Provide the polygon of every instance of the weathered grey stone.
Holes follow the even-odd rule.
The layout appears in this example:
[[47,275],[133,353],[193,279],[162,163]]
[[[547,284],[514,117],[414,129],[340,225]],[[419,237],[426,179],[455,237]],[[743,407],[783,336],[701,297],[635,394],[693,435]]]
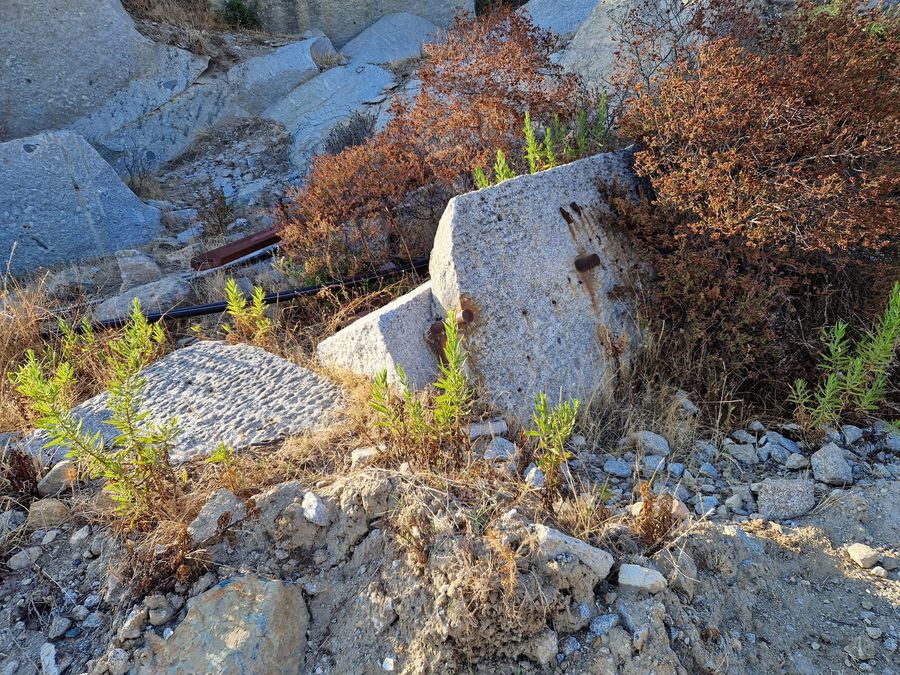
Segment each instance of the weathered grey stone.
[[365,101],[373,99],[395,80],[390,72],[373,65],[354,65],[346,67],[338,67],[327,70],[295,89],[281,100],[269,107],[262,113],[263,117],[283,124],[291,135],[292,139],[290,154],[291,162],[297,168],[305,172],[310,159],[322,146],[332,130],[349,119],[353,112],[365,109]]
[[613,564],[613,557],[606,551],[592,546],[583,541],[569,536],[559,531],[537,523],[533,527],[538,547],[539,555],[546,560],[554,559],[563,554],[568,554],[575,557],[591,570],[594,576],[594,584],[606,578]]
[[24,512],[13,509],[10,509],[0,513],[0,545],[5,544],[8,538],[25,524],[26,516]]
[[619,586],[652,593],[656,593],[666,588],[667,582],[664,576],[657,571],[633,564],[624,564],[620,566],[618,577],[618,582]]
[[847,554],[858,566],[864,569],[870,569],[878,562],[880,555],[878,552],[867,545],[860,543],[853,543],[847,549]]
[[600,0],[570,0],[562,3],[557,0],[529,0],[519,11],[528,13],[534,23],[542,29],[551,31],[563,37],[572,36],[589,16]]
[[828,443],[810,457],[811,464],[814,476],[818,481],[831,485],[841,486],[853,483],[852,469],[844,456],[844,451],[834,443]]
[[7,567],[12,571],[16,571],[24,569],[35,563],[42,553],[41,546],[33,546],[26,549],[19,551],[10,557],[7,561]]
[[70,490],[76,483],[78,476],[77,468],[74,462],[70,460],[63,460],[52,467],[48,473],[38,482],[37,490],[39,495],[43,497],[48,496],[55,496],[66,490]]
[[724,451],[739,462],[743,464],[752,465],[759,463],[759,457],[754,446],[749,444],[741,444],[729,443],[724,446]]
[[0,140],[22,137],[44,130],[62,128],[86,116],[97,115],[95,123],[84,125],[86,129],[114,128],[118,123],[103,127],[111,121],[134,118],[160,105],[185,89],[207,66],[208,59],[195,56],[186,51],[157,44],[138,33],[131,18],[118,0],[96,0],[74,3],[64,0],[4,0],[0,6],[0,103],[4,124],[0,126]]
[[132,288],[99,304],[94,310],[94,317],[101,321],[130,316],[134,298],[140,301],[141,309],[145,312],[165,312],[175,307],[189,298],[192,292],[192,287],[185,277],[179,275],[163,279]]
[[406,59],[420,56],[422,45],[437,38],[439,29],[434,23],[415,15],[404,12],[384,16],[345,45],[340,51],[356,63],[387,64]]
[[631,476],[634,471],[634,467],[633,463],[623,460],[610,458],[605,463],[603,467],[604,472],[610,475],[622,478],[627,478]]
[[760,486],[757,502],[759,512],[765,518],[773,520],[781,520],[801,517],[815,507],[816,501],[813,482],[808,480],[794,480],[766,479]]
[[[172,461],[178,463],[209,454],[221,443],[240,449],[271,442],[327,425],[341,398],[339,387],[308,370],[259,348],[244,344],[231,345],[213,341],[201,341],[171,354],[147,367],[142,374],[146,383],[143,396],[144,409],[149,411],[151,419],[163,422],[176,417],[181,431],[170,454]],[[109,442],[116,435],[112,427],[103,423],[108,417],[105,395],[99,395],[73,409],[75,416],[84,420],[86,430],[101,431]],[[46,437],[39,431],[28,437],[27,446],[34,453],[40,452]],[[50,448],[44,451],[47,462],[56,459]]]
[[258,113],[319,73],[318,61],[336,58],[337,54],[328,38],[320,36],[289,44],[265,55],[252,58],[233,67],[228,74],[228,78],[237,91],[237,102],[245,110],[251,113]]
[[224,581],[189,601],[187,616],[166,641],[153,635],[148,637],[150,656],[149,663],[139,663],[136,668],[137,673],[181,672],[186,673],[208,672],[213,663],[218,673],[276,673],[302,670],[309,617],[300,586],[248,576]]
[[188,534],[193,545],[198,545],[210,539],[222,530],[243,520],[246,516],[246,503],[232,492],[226,489],[219,489],[211,496],[195,518],[188,527]]
[[[452,198],[440,222],[430,263],[432,289],[442,314],[462,309],[469,366],[489,401],[527,425],[531,419],[536,394],[544,391],[552,402],[576,398],[586,401],[612,381],[615,372],[626,365],[637,336],[625,288],[634,257],[622,239],[603,228],[602,217],[609,212],[596,181],[633,190],[636,182],[630,169],[631,150],[595,156],[534,175],[523,176],[486,189]],[[596,254],[596,266],[578,272],[575,259]]]
[[310,491],[305,494],[301,504],[304,516],[308,522],[320,527],[325,527],[329,525],[331,521],[329,510],[324,501],[319,498],[316,494]]
[[39,267],[71,262],[120,250],[152,239],[160,230],[160,211],[144,204],[125,186],[113,170],[80,135],[65,131],[42,134],[0,144],[0,259],[9,260],[15,245],[15,253],[10,260],[13,274],[29,272]]
[[153,258],[140,251],[130,249],[116,252],[116,258],[122,281],[119,292],[124,293],[129,290],[158,280],[163,276],[161,268]]
[[645,431],[630,432],[626,438],[626,443],[629,447],[633,447],[643,451],[646,454],[658,455],[664,457],[668,455],[670,451],[670,446],[668,441],[662,436],[653,432]]
[[430,281],[397,299],[380,309],[367,315],[320,343],[317,352],[320,361],[326,366],[347,370],[373,378],[382,370],[387,369],[389,383],[396,385],[398,381],[396,366],[401,366],[409,378],[411,385],[418,389],[434,381],[438,374],[438,360],[425,341],[425,335],[429,328],[439,317],[434,313]]
[[57,526],[61,524],[67,520],[70,514],[70,509],[62,500],[46,497],[33,502],[30,506],[26,522],[26,526],[32,530],[45,529]]
[[[474,0],[348,0],[340,3],[315,0],[259,0],[259,15],[265,27],[275,32],[298,33],[308,29],[321,29],[339,48],[383,16],[397,12],[408,12],[426,19],[443,28],[448,27],[456,14],[461,11],[475,14]],[[221,5],[225,0],[213,0],[214,4]]]

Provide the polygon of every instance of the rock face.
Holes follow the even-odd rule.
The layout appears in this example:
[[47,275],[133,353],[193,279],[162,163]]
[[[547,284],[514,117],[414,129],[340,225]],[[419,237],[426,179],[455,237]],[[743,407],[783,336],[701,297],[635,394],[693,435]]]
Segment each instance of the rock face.
[[528,13],[534,23],[541,28],[555,33],[563,37],[573,34],[589,16],[594,8],[598,4],[598,0],[570,0],[562,4],[556,0],[530,0],[519,10]]
[[109,113],[116,108],[128,109],[131,116],[151,110],[181,92],[206,68],[208,60],[179,49],[159,45],[140,35],[119,0],[97,0],[75,3],[64,0],[5,0],[0,5],[0,108],[4,123],[0,127],[0,140],[23,137],[46,129],[59,129],[104,107]]
[[0,144],[0,257],[7,261],[15,244],[11,270],[16,275],[44,266],[79,260],[128,248],[153,238],[160,230],[160,211],[144,204],[124,185],[113,170],[82,137],[70,131],[46,133]]
[[136,670],[140,673],[188,673],[213,672],[229,674],[255,673],[300,672],[302,668],[309,617],[300,587],[273,580],[247,576],[224,581],[189,602],[187,616],[166,641],[156,637],[150,641],[151,655],[150,664],[141,664]]
[[615,52],[619,48],[613,38],[616,30],[613,24],[614,20],[624,15],[637,4],[637,0],[600,0],[588,16],[578,28],[570,44],[563,52],[559,62],[568,70],[577,74],[592,86],[601,86],[609,82],[616,61]]
[[430,281],[357,321],[337,334],[321,342],[317,351],[320,361],[327,366],[345,369],[373,378],[383,369],[387,370],[389,383],[396,384],[398,380],[396,366],[400,364],[414,387],[421,388],[434,381],[438,371],[438,360],[425,343],[425,336],[429,326],[442,318],[434,311]]
[[[395,12],[408,12],[424,18],[441,27],[448,27],[454,16],[461,11],[474,14],[474,0],[350,0],[338,3],[315,0],[261,0],[258,5],[260,17],[265,27],[273,32],[294,33],[315,28],[321,29],[339,48],[381,17]],[[212,0],[217,5],[223,5],[222,0]]]
[[626,362],[638,335],[629,317],[629,302],[619,298],[634,260],[624,244],[605,229],[601,220],[609,210],[594,181],[634,189],[635,183],[629,168],[631,155],[629,150],[599,155],[534,175],[523,176],[490,188],[451,199],[438,227],[430,264],[433,291],[442,313],[461,309],[470,369],[491,402],[528,424],[536,395],[544,391],[553,402],[574,398],[586,400],[605,385]]
[[409,58],[420,56],[422,45],[437,37],[439,30],[432,22],[415,15],[404,12],[384,16],[345,45],[341,51],[355,63],[385,64]]
[[[259,348],[244,344],[230,345],[221,342],[203,341],[175,352],[149,366],[142,372],[146,383],[143,398],[144,405],[154,419],[161,421],[177,418],[181,431],[170,454],[172,461],[177,463],[209,454],[222,442],[239,449],[276,440],[325,425],[340,399],[340,390],[333,384],[309,371]],[[108,418],[105,395],[100,395],[76,407],[72,412],[84,421],[86,430],[100,431],[111,441],[115,431],[103,421]],[[34,453],[40,453],[46,436],[37,431],[24,444]]]

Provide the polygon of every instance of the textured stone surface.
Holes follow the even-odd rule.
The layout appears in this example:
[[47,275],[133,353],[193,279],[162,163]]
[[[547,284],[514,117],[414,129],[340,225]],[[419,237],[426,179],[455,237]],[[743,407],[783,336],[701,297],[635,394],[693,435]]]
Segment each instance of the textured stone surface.
[[252,58],[232,68],[228,74],[228,79],[237,90],[237,100],[243,109],[252,113],[258,113],[319,73],[318,60],[334,58],[337,54],[328,38],[320,36],[289,44],[263,56]]
[[540,555],[545,559],[554,559],[561,555],[566,554],[574,556],[590,569],[596,577],[595,583],[606,578],[613,564],[613,558],[609,553],[547,526],[536,524],[534,530]]
[[543,29],[551,31],[561,36],[568,36],[574,33],[590,15],[599,0],[572,0],[562,3],[557,0],[530,0],[519,10],[528,13],[535,24]]
[[[424,18],[441,27],[448,27],[454,16],[461,10],[474,15],[474,0],[347,0],[343,2],[322,2],[318,0],[259,0],[259,14],[264,26],[275,32],[297,33],[309,29],[321,29],[339,48],[383,16],[397,12],[408,12]],[[224,0],[213,0],[221,6]]]
[[211,496],[195,518],[188,527],[188,534],[194,547],[210,539],[223,529],[243,520],[246,516],[246,503],[232,492],[226,489],[219,489]]
[[229,674],[299,672],[302,668],[309,616],[300,587],[277,580],[268,580],[247,576],[224,581],[188,602],[187,616],[166,641],[153,635],[149,642],[151,655],[150,662],[138,665],[137,673],[193,673],[212,672]]
[[46,497],[33,502],[30,506],[26,522],[26,526],[31,530],[44,529],[57,526],[61,524],[67,520],[70,514],[70,508],[62,501],[57,499]]
[[39,267],[75,261],[124,249],[151,239],[160,231],[160,211],[144,204],[125,186],[113,170],[81,136],[70,132],[51,132],[0,144],[0,259],[7,261],[15,244],[11,268],[14,274],[26,273]]
[[421,45],[436,38],[439,30],[435,24],[423,18],[404,12],[384,16],[345,45],[340,51],[356,63],[385,64],[421,55]]
[[764,518],[775,520],[797,518],[809,512],[816,504],[813,482],[808,480],[793,480],[767,479],[761,483],[757,501],[759,511]]
[[0,5],[0,109],[4,124],[0,126],[0,140],[25,136],[47,129],[58,129],[87,116],[97,116],[87,127],[98,129],[113,119],[132,118],[155,108],[185,89],[207,67],[208,59],[197,57],[183,50],[157,44],[138,33],[131,18],[118,0],[94,0],[74,3],[68,0],[3,0]]
[[878,552],[867,545],[860,543],[853,543],[847,549],[847,554],[858,566],[864,569],[870,569],[878,562],[880,555]]
[[818,481],[832,485],[840,486],[853,483],[852,470],[844,455],[844,451],[834,443],[828,443],[812,455],[810,460],[814,476]]
[[633,564],[622,564],[619,570],[618,579],[618,583],[620,587],[625,587],[652,593],[656,593],[666,588],[667,584],[665,577],[657,571]]
[[[607,384],[619,367],[625,364],[637,337],[625,292],[627,275],[634,258],[621,239],[608,232],[601,222],[608,210],[595,181],[633,188],[635,179],[629,169],[631,154],[629,150],[595,156],[551,170],[510,180],[494,187],[452,198],[438,227],[430,265],[433,292],[442,314],[461,308],[470,318],[464,329],[470,367],[489,401],[526,424],[530,422],[535,395],[545,391],[551,400],[576,398],[586,400]],[[600,263],[584,271],[576,270],[576,258],[596,254]]]
[[101,321],[130,316],[134,297],[139,299],[143,312],[166,312],[187,300],[192,293],[192,287],[187,278],[179,275],[137,286],[104,301],[94,308],[94,317]]
[[401,365],[414,387],[421,388],[434,381],[438,372],[438,361],[425,342],[425,335],[430,325],[438,319],[433,307],[430,281],[376,311],[358,320],[321,343],[317,351],[320,361],[326,366],[344,369],[373,378],[382,370],[387,369],[390,384],[397,384],[396,366]]
[[[144,405],[154,419],[163,421],[177,417],[180,431],[170,457],[175,463],[210,454],[221,442],[239,449],[276,440],[326,425],[341,399],[339,388],[310,371],[259,348],[244,344],[230,345],[221,342],[203,341],[173,353],[151,365],[142,372],[145,379]],[[73,412],[84,421],[87,429],[101,431],[110,441],[114,434],[112,428],[102,422],[108,417],[103,394],[76,407]],[[35,432],[26,444],[33,452],[39,451],[44,439],[43,433]],[[42,451],[49,461],[54,459],[51,448]]]
[[338,125],[348,120],[353,112],[365,109],[365,102],[377,97],[395,79],[388,71],[373,65],[353,65],[329,69],[295,89],[285,97],[265,110],[262,116],[285,125],[292,138],[290,156],[292,165],[305,172],[310,159],[321,148],[331,131]]

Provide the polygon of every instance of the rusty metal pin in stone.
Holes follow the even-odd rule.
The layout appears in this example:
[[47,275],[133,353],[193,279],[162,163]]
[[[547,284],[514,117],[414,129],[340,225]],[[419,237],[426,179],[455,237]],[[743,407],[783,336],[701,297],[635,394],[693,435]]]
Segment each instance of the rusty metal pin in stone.
[[599,255],[595,253],[591,254],[587,254],[576,257],[574,262],[576,270],[579,272],[585,272],[600,265],[601,261]]

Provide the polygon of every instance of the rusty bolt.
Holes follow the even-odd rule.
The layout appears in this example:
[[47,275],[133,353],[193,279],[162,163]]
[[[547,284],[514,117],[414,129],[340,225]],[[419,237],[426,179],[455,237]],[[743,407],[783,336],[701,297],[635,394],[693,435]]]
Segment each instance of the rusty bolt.
[[575,260],[575,267],[578,272],[585,272],[600,265],[601,261],[599,256],[595,253],[593,254],[589,254],[578,256]]

